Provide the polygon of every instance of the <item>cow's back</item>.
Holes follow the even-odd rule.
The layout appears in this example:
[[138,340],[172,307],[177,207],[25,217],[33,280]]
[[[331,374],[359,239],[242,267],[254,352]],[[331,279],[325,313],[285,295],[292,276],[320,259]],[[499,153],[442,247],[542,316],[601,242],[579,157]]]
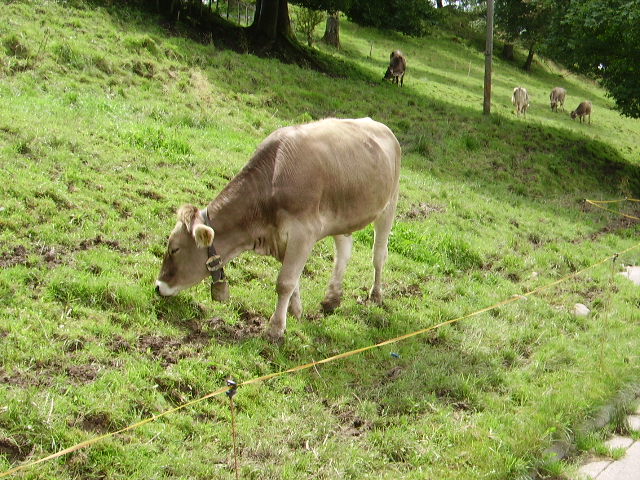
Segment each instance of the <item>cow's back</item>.
[[368,118],[350,120],[340,119],[327,119],[307,124],[279,129],[267,138],[258,149],[269,153],[273,166],[271,182],[267,189],[271,196],[270,206],[280,217],[285,216],[312,223],[317,227],[319,222],[322,236],[352,232],[365,226],[376,218],[397,192],[400,169],[400,146],[394,135],[387,126]]

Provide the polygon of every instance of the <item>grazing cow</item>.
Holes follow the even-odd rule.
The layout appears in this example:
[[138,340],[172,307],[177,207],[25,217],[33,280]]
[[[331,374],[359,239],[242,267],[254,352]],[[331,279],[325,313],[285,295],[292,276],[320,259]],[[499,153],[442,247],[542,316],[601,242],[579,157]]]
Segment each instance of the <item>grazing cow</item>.
[[592,110],[592,103],[589,101],[582,101],[579,105],[575,110],[571,112],[571,118],[574,119],[579,116],[581,124],[583,121],[583,117],[588,116],[589,118],[589,125],[590,123],[590,118]]
[[520,112],[521,113],[526,116],[526,111],[529,106],[529,99],[527,90],[523,87],[515,87],[513,91],[512,98],[512,102],[516,108],[516,113],[519,117]]
[[393,83],[403,86],[403,79],[405,72],[407,63],[406,58],[403,53],[399,50],[394,50],[390,55],[390,62],[385,74],[382,80],[387,80],[391,79]]
[[212,284],[212,297],[217,300],[226,299],[229,290],[220,271],[224,265],[243,252],[249,250],[274,257],[283,263],[277,279],[277,305],[266,334],[273,341],[282,339],[285,331],[287,310],[299,319],[302,313],[298,278],[315,243],[326,236],[333,236],[335,243],[335,261],[334,270],[322,305],[325,312],[333,311],[341,302],[343,277],[352,249],[352,233],[373,222],[375,235],[373,248],[374,282],[368,298],[381,304],[381,274],[387,255],[387,244],[395,213],[398,196],[401,150],[397,139],[388,127],[369,118],[357,119],[326,119],[312,123],[278,129],[267,137],[259,146],[248,163],[203,210],[189,204],[178,209],[178,222],[169,237],[167,249],[156,284],[156,291],[163,296],[172,296],[206,278],[210,273],[216,282]]
[[550,105],[552,111],[557,112],[558,110],[558,106],[561,106],[564,112],[564,103],[566,96],[566,90],[561,87],[554,87],[550,94]]

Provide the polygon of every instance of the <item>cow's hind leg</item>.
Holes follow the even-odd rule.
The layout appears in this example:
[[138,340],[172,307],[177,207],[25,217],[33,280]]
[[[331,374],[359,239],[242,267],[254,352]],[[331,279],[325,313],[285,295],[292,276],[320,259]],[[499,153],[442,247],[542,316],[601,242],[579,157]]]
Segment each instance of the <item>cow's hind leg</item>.
[[397,191],[394,196],[380,216],[374,223],[374,241],[373,254],[374,276],[374,283],[369,295],[369,299],[378,304],[382,304],[382,271],[388,255],[388,240],[394,220],[398,195]]
[[350,235],[334,235],[335,246],[335,255],[334,270],[324,300],[320,303],[324,313],[331,313],[340,305],[343,293],[342,284],[347,265],[352,253],[353,237]]
[[289,237],[288,242],[283,260],[281,269],[278,276],[276,289],[278,297],[276,309],[270,320],[270,323],[266,333],[267,338],[273,341],[278,341],[283,338],[286,327],[286,317],[291,298],[298,287],[299,283],[299,279],[309,254],[313,246],[313,242],[308,239],[316,237],[300,235],[300,238]]
[[300,294],[300,283],[299,280],[292,294],[289,302],[288,311],[291,315],[298,319],[300,319],[302,315],[302,304]]

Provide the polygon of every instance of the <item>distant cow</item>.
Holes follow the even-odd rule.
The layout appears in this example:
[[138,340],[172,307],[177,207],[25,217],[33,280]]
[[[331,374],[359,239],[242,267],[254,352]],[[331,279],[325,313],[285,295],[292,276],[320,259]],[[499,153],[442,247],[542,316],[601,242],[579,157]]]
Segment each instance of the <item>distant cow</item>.
[[527,90],[523,87],[515,87],[513,91],[512,98],[512,102],[516,108],[516,114],[518,115],[521,113],[526,116],[526,111],[529,106],[529,99]]
[[382,80],[387,80],[391,79],[393,83],[403,86],[403,79],[405,72],[407,63],[406,58],[403,53],[399,50],[394,50],[390,55],[390,62],[385,74]]
[[351,254],[353,241],[351,234],[374,222],[374,240],[373,251],[374,279],[369,298],[376,303],[382,302],[381,275],[387,256],[387,246],[398,197],[401,149],[397,139],[388,127],[369,118],[357,119],[327,119],[312,123],[278,129],[261,143],[247,164],[203,211],[192,205],[185,205],[178,210],[178,221],[170,236],[155,289],[161,296],[173,296],[182,290],[197,284],[211,273],[216,283],[212,284],[212,297],[218,301],[228,295],[228,288],[221,270],[223,266],[243,252],[249,251],[272,256],[283,263],[277,279],[277,305],[266,334],[272,340],[280,340],[285,333],[287,310],[299,319],[302,311],[299,289],[299,278],[314,244],[326,236],[333,236],[335,243],[335,261],[334,270],[322,305],[325,312],[334,310],[341,302],[343,277]]
[[558,110],[558,106],[562,107],[563,112],[564,110],[564,103],[566,96],[566,90],[561,87],[554,87],[550,94],[550,105],[552,111],[557,112]]
[[583,121],[583,117],[588,116],[589,118],[588,120],[590,125],[590,118],[592,110],[592,103],[589,101],[582,101],[579,105],[575,110],[571,112],[571,118],[574,119],[577,117],[579,117],[581,124]]

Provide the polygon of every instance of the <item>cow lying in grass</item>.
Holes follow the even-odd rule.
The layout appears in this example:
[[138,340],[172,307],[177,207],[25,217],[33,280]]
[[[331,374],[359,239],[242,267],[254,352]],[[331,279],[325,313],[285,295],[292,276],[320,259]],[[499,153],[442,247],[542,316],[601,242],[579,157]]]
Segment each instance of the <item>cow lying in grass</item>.
[[161,296],[171,296],[205,279],[211,272],[217,282],[212,287],[212,296],[219,300],[224,299],[228,291],[221,270],[224,265],[243,252],[250,250],[275,257],[282,265],[277,281],[278,302],[266,335],[272,340],[282,339],[285,331],[287,310],[299,319],[302,311],[299,289],[299,279],[306,261],[315,243],[327,236],[333,236],[336,250],[334,271],[322,304],[325,311],[331,311],[340,305],[342,294],[342,283],[353,242],[351,234],[373,222],[375,235],[373,249],[374,281],[369,297],[376,303],[382,302],[381,275],[387,256],[387,243],[394,218],[398,195],[401,151],[397,139],[388,127],[369,118],[351,120],[331,119],[276,130],[261,143],[248,163],[203,211],[189,204],[179,208],[177,224],[170,235],[156,287]]

